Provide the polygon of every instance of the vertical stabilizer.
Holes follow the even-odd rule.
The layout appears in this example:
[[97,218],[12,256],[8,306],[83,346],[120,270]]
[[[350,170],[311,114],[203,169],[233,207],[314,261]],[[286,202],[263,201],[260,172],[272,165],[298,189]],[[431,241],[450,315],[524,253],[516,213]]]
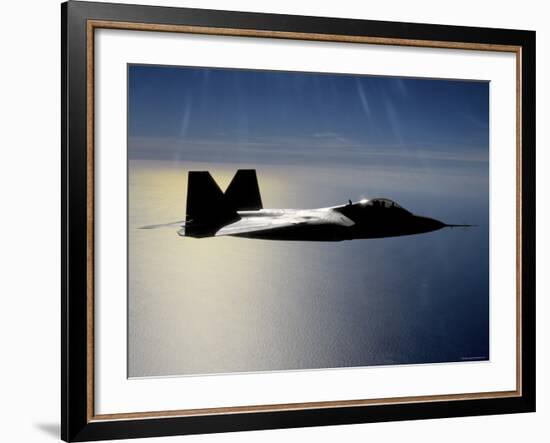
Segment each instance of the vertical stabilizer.
[[239,169],[233,178],[225,193],[227,199],[228,205],[238,211],[243,210],[259,210],[263,208],[255,169]]
[[229,205],[227,200],[223,193],[208,171],[190,171],[188,174],[188,182],[186,212],[186,235],[199,237],[213,235],[220,227],[239,219],[239,217],[234,209]]

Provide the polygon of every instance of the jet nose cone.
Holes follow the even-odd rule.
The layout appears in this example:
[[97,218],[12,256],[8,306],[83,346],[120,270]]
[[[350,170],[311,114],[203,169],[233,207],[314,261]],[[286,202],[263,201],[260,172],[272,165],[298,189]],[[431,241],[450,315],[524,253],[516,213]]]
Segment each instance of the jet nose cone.
[[446,224],[438,220],[432,218],[420,216],[416,216],[417,222],[420,228],[426,232],[437,230],[438,230],[446,226]]

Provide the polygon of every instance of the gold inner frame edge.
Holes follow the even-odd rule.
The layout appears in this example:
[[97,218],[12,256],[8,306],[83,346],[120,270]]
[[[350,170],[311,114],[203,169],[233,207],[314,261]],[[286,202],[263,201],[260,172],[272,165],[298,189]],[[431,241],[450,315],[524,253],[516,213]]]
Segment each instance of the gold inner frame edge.
[[[521,162],[522,142],[521,124],[522,120],[521,94],[522,88],[522,46],[464,42],[459,42],[325,34],[209,27],[125,22],[121,21],[87,20],[86,80],[87,96],[87,179],[87,304],[87,422],[210,415],[268,412],[397,404],[518,397],[522,395],[522,357],[521,274],[522,240],[521,236],[522,218]],[[479,392],[459,394],[396,397],[387,398],[275,404],[187,409],[178,410],[137,412],[106,414],[95,414],[94,393],[95,389],[94,358],[95,349],[94,342],[94,111],[94,44],[95,28],[143,31],[185,33],[194,34],[318,41],[382,45],[506,52],[515,53],[516,59],[516,391]]]

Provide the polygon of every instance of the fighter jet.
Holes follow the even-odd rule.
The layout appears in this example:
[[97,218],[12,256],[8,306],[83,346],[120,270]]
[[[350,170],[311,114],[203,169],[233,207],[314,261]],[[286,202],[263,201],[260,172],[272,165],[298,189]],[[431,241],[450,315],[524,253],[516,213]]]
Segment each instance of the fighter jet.
[[166,224],[145,226],[144,230],[166,226],[177,226],[179,236],[197,238],[229,236],[269,240],[317,241],[336,241],[390,237],[426,233],[448,227],[462,226],[467,227],[473,225],[450,225],[432,218],[416,215],[410,212],[392,200],[385,198],[364,199],[337,206],[312,209],[264,209],[261,198],[255,169],[238,169],[224,194],[208,171],[189,171],[185,220]]

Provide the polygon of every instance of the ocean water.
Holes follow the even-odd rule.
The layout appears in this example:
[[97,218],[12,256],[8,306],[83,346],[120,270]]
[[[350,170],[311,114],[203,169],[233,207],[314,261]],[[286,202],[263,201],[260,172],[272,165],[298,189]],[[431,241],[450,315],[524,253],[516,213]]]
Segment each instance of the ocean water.
[[[439,168],[373,167],[342,165],[331,167],[275,164],[259,166],[240,163],[205,163],[178,161],[129,160],[128,195],[128,376],[139,377],[266,371],[485,360],[489,358],[489,214],[487,162],[465,168],[446,161]],[[445,229],[430,233],[405,237],[337,242],[285,242],[226,237],[198,239],[178,237],[176,228],[140,231],[141,226],[184,219],[188,170],[209,170],[224,190],[237,168],[256,167],[265,208],[310,208],[343,204],[349,199],[389,197],[414,213],[432,217],[448,223],[472,223],[477,227]]]

